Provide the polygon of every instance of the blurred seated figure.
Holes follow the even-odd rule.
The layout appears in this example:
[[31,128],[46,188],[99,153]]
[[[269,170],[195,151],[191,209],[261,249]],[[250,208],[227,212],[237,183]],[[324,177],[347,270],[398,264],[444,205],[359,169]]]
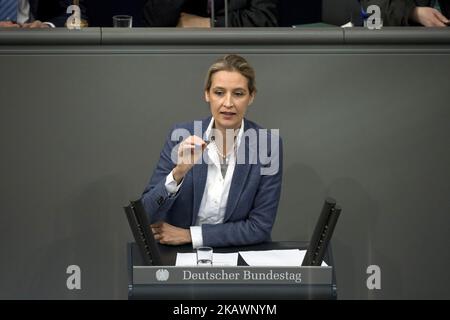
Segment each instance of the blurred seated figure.
[[[147,0],[144,9],[144,19],[147,27],[197,27],[210,28],[213,23],[215,27],[225,27],[225,9],[224,0],[214,0],[215,18],[212,24],[210,17],[211,15],[211,0]],[[274,27],[278,26],[278,19],[277,0],[228,0],[228,27]]]
[[450,22],[445,16],[449,17],[450,0],[439,0],[439,5],[444,14],[435,8],[436,0],[360,0],[363,9],[366,10],[369,5],[378,5],[380,8],[384,26],[397,26],[420,25],[427,27],[445,27]]
[[[0,0],[0,27],[25,28],[37,28],[64,27],[65,23],[70,15],[66,13],[67,7],[73,4],[73,1],[69,0]],[[84,13],[84,8],[83,4],[85,0],[80,0],[79,3],[82,14]]]
[[[413,10],[412,16],[410,16],[410,19],[419,24],[428,27],[443,27],[449,25],[450,11],[450,0],[438,0],[440,1],[432,0],[415,0],[416,7]],[[436,4],[440,7],[442,13],[435,8]]]

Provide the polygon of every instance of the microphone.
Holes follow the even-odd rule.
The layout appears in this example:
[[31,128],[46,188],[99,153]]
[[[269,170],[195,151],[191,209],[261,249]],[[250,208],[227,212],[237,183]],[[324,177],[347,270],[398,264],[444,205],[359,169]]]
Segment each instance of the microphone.
[[225,0],[225,9],[224,7],[225,11],[225,28],[228,28],[228,0]]
[[318,220],[302,264],[302,266],[320,266],[331,238],[342,208],[337,204],[335,199],[329,197],[326,198],[320,215]]

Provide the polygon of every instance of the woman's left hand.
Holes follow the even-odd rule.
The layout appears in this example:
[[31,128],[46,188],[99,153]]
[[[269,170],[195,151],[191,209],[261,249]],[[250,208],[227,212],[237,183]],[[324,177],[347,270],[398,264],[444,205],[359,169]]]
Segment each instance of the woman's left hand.
[[173,245],[180,245],[190,243],[192,242],[190,233],[190,229],[185,229],[174,226],[165,222],[158,222],[150,225],[150,226],[154,235],[155,239],[162,244]]

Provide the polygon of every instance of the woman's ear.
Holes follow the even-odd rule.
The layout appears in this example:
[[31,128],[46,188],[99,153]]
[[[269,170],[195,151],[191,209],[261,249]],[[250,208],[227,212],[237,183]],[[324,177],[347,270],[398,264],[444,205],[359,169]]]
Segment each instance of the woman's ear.
[[204,97],[206,102],[209,103],[210,102],[209,93],[206,89],[204,92]]

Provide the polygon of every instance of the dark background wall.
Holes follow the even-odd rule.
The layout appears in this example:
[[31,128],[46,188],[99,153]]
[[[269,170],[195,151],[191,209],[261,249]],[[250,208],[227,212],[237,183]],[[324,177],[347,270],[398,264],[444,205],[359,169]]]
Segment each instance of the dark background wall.
[[86,0],[85,4],[87,11],[90,27],[112,27],[112,17],[115,15],[129,15],[133,16],[133,27],[144,27],[143,12],[143,8],[146,0]]
[[[450,153],[448,146],[450,110],[447,84],[450,62],[448,50],[435,51],[358,46],[355,50],[305,45],[301,47],[223,48],[200,46],[191,48],[155,46],[124,46],[105,47],[75,46],[32,47],[18,50],[7,46],[0,47],[0,68],[5,75],[0,82],[0,143],[2,154],[0,161],[0,298],[32,299],[127,298],[126,243],[132,239],[122,208],[128,201],[140,195],[154,167],[168,129],[176,122],[201,118],[209,114],[208,107],[202,99],[202,83],[208,66],[225,52],[242,52],[256,68],[258,95],[248,114],[249,118],[268,128],[279,128],[284,141],[285,157],[282,199],[273,233],[274,240],[309,240],[325,195],[337,198],[343,209],[333,240],[339,298],[431,298],[448,298],[449,235]],[[82,272],[82,291],[69,291],[66,287],[66,267],[72,264],[80,265]],[[382,290],[370,291],[366,288],[366,267],[379,264],[382,272]]]
[[320,22],[321,20],[321,11],[322,1],[318,0],[310,1],[312,0],[278,0],[279,17],[280,19],[279,23],[281,27],[290,27],[294,25],[313,23]]
[[353,22],[354,25],[362,25],[361,14],[361,8],[360,3],[356,0],[321,0],[321,21],[326,22],[324,23],[340,26],[348,23],[349,22]]

